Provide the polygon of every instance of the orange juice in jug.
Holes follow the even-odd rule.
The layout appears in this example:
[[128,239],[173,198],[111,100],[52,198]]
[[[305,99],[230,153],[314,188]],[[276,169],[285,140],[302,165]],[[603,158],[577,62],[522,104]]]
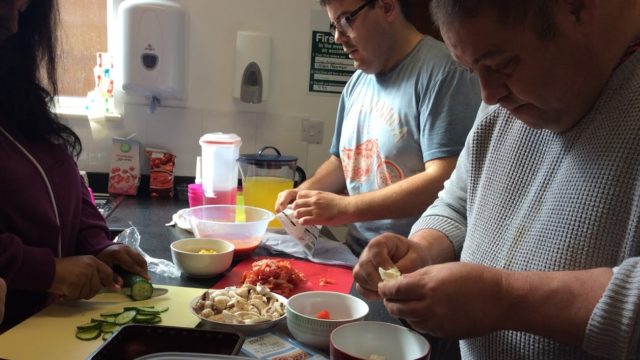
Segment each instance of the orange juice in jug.
[[[289,179],[280,177],[256,176],[254,177],[246,177],[243,181],[243,192],[245,205],[262,208],[272,212],[274,211],[276,199],[279,193],[285,190],[293,188],[293,179]],[[280,228],[282,226],[278,220],[274,219],[267,225],[271,228]]]
[[[297,157],[288,155],[282,155],[278,149],[271,146],[265,146],[256,153],[241,154],[238,160],[240,170],[242,177],[244,201],[246,205],[261,208],[274,213],[276,200],[279,193],[288,189],[292,189],[297,178],[300,183],[306,179],[306,174],[300,167],[296,165]],[[268,224],[269,228],[281,228],[282,226],[278,219],[274,219]],[[275,153],[268,153],[270,149]]]

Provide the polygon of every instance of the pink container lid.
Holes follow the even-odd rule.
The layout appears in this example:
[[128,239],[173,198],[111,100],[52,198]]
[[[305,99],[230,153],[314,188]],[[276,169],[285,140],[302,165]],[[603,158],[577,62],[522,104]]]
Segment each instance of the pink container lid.
[[209,133],[205,134],[201,137],[199,141],[200,145],[231,145],[235,146],[240,147],[242,143],[241,138],[237,135],[233,133],[225,133],[218,132],[214,133]]

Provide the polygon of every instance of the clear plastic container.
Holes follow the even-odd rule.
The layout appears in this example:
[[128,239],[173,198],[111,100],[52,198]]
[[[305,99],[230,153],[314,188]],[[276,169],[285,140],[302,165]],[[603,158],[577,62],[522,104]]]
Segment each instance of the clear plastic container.
[[[244,200],[246,205],[262,208],[270,211],[274,210],[277,197],[280,192],[293,188],[296,181],[300,183],[306,180],[306,175],[302,168],[296,165],[297,157],[288,155],[282,155],[278,149],[272,146],[265,146],[254,154],[244,154],[240,155],[239,162],[242,179]],[[282,226],[278,220],[274,220],[269,224],[269,228],[281,228]],[[273,153],[267,153],[267,150],[272,150]]]
[[182,216],[190,222],[192,230],[195,236],[199,238],[212,238],[226,240],[234,244],[235,247],[234,258],[241,258],[249,256],[260,244],[265,233],[269,222],[274,219],[275,215],[271,212],[267,210],[250,206],[232,205],[205,205],[181,210]]
[[241,139],[238,135],[231,133],[229,134],[217,132],[218,133],[209,133],[202,136],[199,141],[202,153],[201,158],[202,182],[204,197],[204,205],[228,204],[232,205],[236,203],[238,180],[238,165],[237,160],[239,156],[239,150],[242,143]]

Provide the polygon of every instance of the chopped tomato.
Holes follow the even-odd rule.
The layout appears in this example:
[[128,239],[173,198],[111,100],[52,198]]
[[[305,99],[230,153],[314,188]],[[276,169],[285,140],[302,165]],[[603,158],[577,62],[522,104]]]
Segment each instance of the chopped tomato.
[[324,309],[325,310],[322,310],[314,316],[318,319],[325,319],[329,320],[331,319],[330,314],[328,310]]
[[322,278],[319,279],[319,285],[321,286],[325,286],[329,284],[335,284],[335,281],[331,279],[322,277],[324,278]]
[[245,271],[241,280],[241,284],[248,283],[254,285],[260,284],[266,287],[271,291],[287,297],[291,294],[292,290],[299,284],[306,282],[304,275],[292,267],[289,261],[283,260],[264,259],[254,262],[251,266],[251,270]]

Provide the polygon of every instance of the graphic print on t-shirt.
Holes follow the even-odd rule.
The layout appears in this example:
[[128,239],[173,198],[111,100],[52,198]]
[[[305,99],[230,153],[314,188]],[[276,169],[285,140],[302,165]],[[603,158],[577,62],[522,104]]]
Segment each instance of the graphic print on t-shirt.
[[389,154],[394,155],[397,144],[405,138],[407,130],[402,124],[397,114],[389,104],[383,101],[379,101],[373,106],[368,106],[360,100],[358,104],[354,104],[346,115],[342,128],[341,157],[345,178],[348,184],[356,185],[362,191],[371,191],[385,187],[403,178],[403,172],[400,166],[385,155]]

